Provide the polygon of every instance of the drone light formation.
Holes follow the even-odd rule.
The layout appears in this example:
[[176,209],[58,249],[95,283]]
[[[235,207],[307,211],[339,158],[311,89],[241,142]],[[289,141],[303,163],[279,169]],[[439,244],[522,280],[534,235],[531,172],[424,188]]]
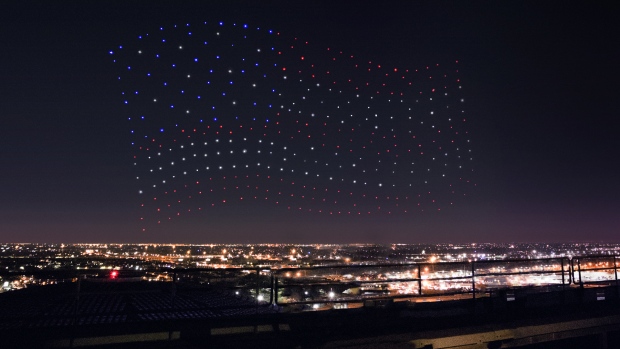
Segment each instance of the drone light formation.
[[137,37],[108,52],[119,69],[122,101],[132,137],[133,159],[141,202],[143,230],[193,214],[208,219],[221,205],[237,205],[331,215],[411,215],[423,211],[437,211],[452,205],[471,191],[472,156],[457,61],[444,66],[435,64],[415,69],[387,66],[329,47],[281,34],[271,30],[235,23],[205,22],[197,25],[186,24],[160,28]]

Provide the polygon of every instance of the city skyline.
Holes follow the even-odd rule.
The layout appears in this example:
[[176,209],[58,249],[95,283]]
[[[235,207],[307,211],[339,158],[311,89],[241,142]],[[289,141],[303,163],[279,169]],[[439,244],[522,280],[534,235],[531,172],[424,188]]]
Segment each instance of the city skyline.
[[[617,242],[620,203],[617,161],[620,149],[614,103],[618,73],[611,36],[617,26],[610,15],[612,6],[474,2],[470,4],[391,2],[379,8],[370,3],[285,2],[247,3],[162,3],[101,1],[82,5],[38,2],[9,4],[2,25],[9,44],[0,61],[5,68],[2,151],[0,238],[2,242],[336,243],[533,242],[601,241]],[[176,163],[175,173],[156,161],[134,160],[134,156],[160,156],[135,139],[155,134],[158,146],[169,149],[165,164]],[[176,142],[188,127],[199,132],[187,145]],[[146,202],[140,191],[167,202],[141,209]],[[430,83],[415,74],[427,72],[447,82]],[[160,225],[152,224],[182,211],[183,216]],[[414,93],[431,98],[443,88],[434,102],[409,97]],[[390,97],[377,97],[394,93],[403,97],[395,108]],[[270,124],[270,132],[255,133],[251,128]],[[204,159],[178,166],[198,152]],[[466,115],[467,123],[456,123],[457,112]],[[221,144],[217,127],[229,133]],[[192,185],[183,195],[166,194]],[[164,215],[156,213],[165,206],[174,208]],[[205,162],[227,152],[225,160]],[[432,136],[436,129],[453,136]],[[195,139],[201,149],[189,151]],[[421,201],[410,198],[431,192]],[[246,58],[259,69],[244,66]],[[295,40],[309,44],[293,48]],[[343,156],[337,148],[356,154]],[[331,91],[329,84],[346,87]],[[284,114],[273,111],[277,102]],[[345,129],[336,123],[354,123]],[[161,174],[148,175],[162,166]]]

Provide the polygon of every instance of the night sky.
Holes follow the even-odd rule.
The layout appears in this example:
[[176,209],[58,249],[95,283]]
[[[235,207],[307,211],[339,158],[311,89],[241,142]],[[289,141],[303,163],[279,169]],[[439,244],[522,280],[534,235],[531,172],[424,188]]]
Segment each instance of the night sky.
[[616,7],[602,3],[522,2],[337,2],[181,2],[151,1],[35,2],[14,1],[0,7],[0,93],[0,242],[350,243],[507,242],[620,241],[620,125],[618,107],[619,80]]

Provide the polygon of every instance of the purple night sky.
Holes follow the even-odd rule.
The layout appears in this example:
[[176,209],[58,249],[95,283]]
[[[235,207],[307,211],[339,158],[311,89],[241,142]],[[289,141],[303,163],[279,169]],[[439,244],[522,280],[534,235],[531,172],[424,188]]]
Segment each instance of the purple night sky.
[[377,2],[241,2],[95,1],[79,5],[73,2],[14,1],[2,6],[0,22],[4,49],[0,54],[2,89],[0,128],[0,242],[348,243],[616,241],[620,224],[620,123],[617,118],[618,51],[613,38],[618,26],[612,5],[523,2],[388,2],[376,8]]

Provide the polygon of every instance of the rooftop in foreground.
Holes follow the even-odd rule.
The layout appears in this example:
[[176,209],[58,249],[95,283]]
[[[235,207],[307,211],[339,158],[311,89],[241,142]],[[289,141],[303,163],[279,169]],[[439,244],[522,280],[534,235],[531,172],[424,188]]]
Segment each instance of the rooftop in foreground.
[[[464,273],[460,264],[447,264],[435,274],[424,274],[422,265],[386,266],[352,266],[307,269],[304,277],[287,276],[288,270],[173,270],[168,282],[147,281],[133,274],[106,274],[102,277],[67,277],[66,271],[56,273],[57,279],[66,281],[53,285],[30,287],[0,294],[0,334],[8,347],[65,347],[120,348],[162,347],[185,348],[363,348],[538,348],[535,343],[545,343],[544,348],[597,347],[589,344],[594,340],[600,348],[620,347],[620,289],[617,276],[617,265],[601,264],[610,257],[584,257],[573,262],[542,260],[547,269],[518,270],[519,261],[494,262],[481,267],[466,265],[471,274]],[[548,284],[513,286],[501,285],[502,276],[547,275]],[[335,270],[347,275],[365,275],[372,267],[383,272],[384,281],[330,281]],[[398,275],[393,268],[409,269],[407,278],[390,279],[384,275]],[[445,282],[459,288],[446,290],[436,286]],[[412,283],[412,288],[394,288],[393,284]],[[318,279],[308,275],[330,271]],[[497,270],[498,262],[510,267]],[[599,275],[596,280],[586,279],[588,275]],[[399,294],[404,289],[411,293]]]

